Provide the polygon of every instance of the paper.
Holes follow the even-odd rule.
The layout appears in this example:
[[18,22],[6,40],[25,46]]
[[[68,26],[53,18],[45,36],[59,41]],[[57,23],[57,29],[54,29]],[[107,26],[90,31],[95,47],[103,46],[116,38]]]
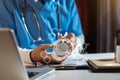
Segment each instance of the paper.
[[81,54],[77,53],[75,54],[73,54],[69,56],[68,57],[62,64],[65,65],[70,65],[68,64],[73,65],[80,66],[87,65],[87,63],[83,56]]

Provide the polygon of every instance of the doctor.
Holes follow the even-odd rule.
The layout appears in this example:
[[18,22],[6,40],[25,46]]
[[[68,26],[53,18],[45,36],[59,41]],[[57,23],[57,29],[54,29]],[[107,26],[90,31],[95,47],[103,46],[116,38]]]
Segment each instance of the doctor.
[[[5,28],[9,28],[14,30],[18,43],[19,49],[21,54],[22,54],[24,61],[25,62],[29,63],[34,62],[40,62],[44,64],[54,64],[63,62],[67,57],[72,57],[75,55],[76,55],[80,56],[78,52],[79,49],[82,49],[82,45],[84,42],[84,38],[83,34],[79,17],[76,6],[75,0],[0,0],[0,27]],[[67,54],[62,56],[58,56],[55,52],[51,52],[51,54],[46,53],[46,49],[50,48],[54,48],[57,46],[53,43],[57,40],[64,40],[65,43],[67,43],[68,47],[69,45]]]

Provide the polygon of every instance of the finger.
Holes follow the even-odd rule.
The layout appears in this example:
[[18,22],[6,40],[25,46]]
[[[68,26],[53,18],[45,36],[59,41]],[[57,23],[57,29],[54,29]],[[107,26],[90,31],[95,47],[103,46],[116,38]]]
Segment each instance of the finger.
[[66,38],[66,39],[61,40],[61,42],[63,42],[69,44],[72,42],[70,40]]
[[61,33],[60,35],[59,33],[58,39],[60,39],[64,38]]
[[42,45],[41,45],[43,50],[50,48],[55,48],[57,46],[54,44],[44,44]]
[[77,42],[77,38],[76,37],[72,37],[70,40],[73,42]]
[[66,36],[64,37],[70,39],[73,37],[75,37],[74,33],[71,33]]
[[44,49],[51,48],[55,48],[57,46],[53,44],[41,44],[41,45],[37,47],[34,51],[36,50],[39,51],[37,50],[44,51],[46,50]]

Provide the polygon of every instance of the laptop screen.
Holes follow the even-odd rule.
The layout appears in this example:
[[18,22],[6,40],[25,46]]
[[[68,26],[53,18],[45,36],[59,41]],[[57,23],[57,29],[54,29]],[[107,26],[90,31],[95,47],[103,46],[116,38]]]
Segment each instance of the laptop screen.
[[[0,28],[0,80],[30,80],[28,79],[33,80],[40,77],[41,76],[46,74],[46,75],[52,72],[54,72],[55,69],[47,67],[46,65],[46,67],[32,68],[27,68],[27,71],[24,65],[23,61],[18,51],[15,38],[13,31],[10,29],[6,29]],[[29,74],[29,79],[28,77]],[[28,71],[28,75],[27,73]]]
[[23,65],[22,61],[20,57],[20,54],[18,52],[14,38],[11,30],[7,29],[0,29],[0,66],[1,64],[0,69],[0,80],[29,80],[25,69]]

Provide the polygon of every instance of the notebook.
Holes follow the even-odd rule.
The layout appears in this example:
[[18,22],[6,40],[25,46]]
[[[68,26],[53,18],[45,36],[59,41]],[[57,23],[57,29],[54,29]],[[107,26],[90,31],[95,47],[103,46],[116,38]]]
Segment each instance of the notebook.
[[87,61],[91,70],[91,71],[96,72],[120,72],[120,64],[115,62],[115,59],[111,59],[107,58],[109,59],[99,59],[89,60]]
[[14,34],[12,30],[11,29],[1,28],[0,29],[0,80],[36,80],[41,78],[49,74],[50,77],[50,74],[54,72],[56,70],[53,68],[49,68],[48,66],[44,66],[35,68],[34,67],[30,68],[27,68],[26,70],[26,68],[23,61],[21,56],[18,51],[16,42]]

